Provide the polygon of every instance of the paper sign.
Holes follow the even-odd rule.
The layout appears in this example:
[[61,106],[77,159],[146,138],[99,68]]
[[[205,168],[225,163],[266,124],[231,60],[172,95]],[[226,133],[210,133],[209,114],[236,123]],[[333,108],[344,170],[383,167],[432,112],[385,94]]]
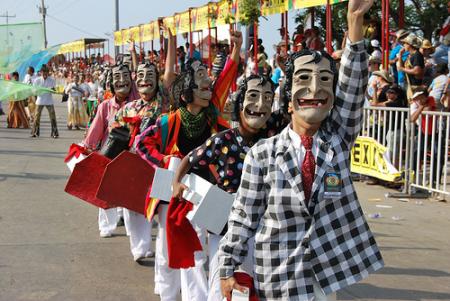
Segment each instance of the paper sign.
[[234,198],[233,195],[226,192],[195,174],[191,174],[183,179],[182,183],[189,187],[189,191],[184,193],[183,197],[194,204],[193,210],[188,213],[186,217],[194,224],[198,225],[199,227],[204,228],[213,233],[219,235],[227,223],[229,214],[230,213]]

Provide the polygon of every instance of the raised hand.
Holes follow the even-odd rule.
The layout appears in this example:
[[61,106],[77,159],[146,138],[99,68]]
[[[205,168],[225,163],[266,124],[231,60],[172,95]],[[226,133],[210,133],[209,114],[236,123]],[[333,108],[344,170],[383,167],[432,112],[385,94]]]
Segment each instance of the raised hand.
[[238,46],[239,47],[241,46],[243,42],[242,33],[239,31],[230,30],[230,39],[233,44]]
[[372,6],[375,0],[349,0],[348,9],[348,14],[352,14],[360,16],[364,16],[365,13],[369,11],[369,10]]
[[361,41],[363,38],[363,21],[364,15],[372,6],[375,0],[349,0],[347,16],[348,26],[348,37],[352,43]]

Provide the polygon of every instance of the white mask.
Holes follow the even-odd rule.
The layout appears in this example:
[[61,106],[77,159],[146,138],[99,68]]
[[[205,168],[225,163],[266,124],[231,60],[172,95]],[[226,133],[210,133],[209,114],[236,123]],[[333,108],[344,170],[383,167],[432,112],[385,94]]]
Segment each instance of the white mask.
[[204,107],[207,107],[212,97],[211,84],[211,80],[209,76],[206,68],[197,61],[192,64],[192,68],[195,70],[194,75],[194,81],[197,87],[197,88],[193,89],[193,93],[194,103],[195,103]]
[[323,57],[316,64],[312,55],[305,55],[294,60],[294,72],[292,82],[292,98],[294,118],[297,117],[308,123],[319,123],[327,117],[333,105],[334,99],[334,88],[333,83],[334,75],[331,68],[329,60]]
[[273,99],[274,95],[270,82],[266,82],[263,86],[260,79],[256,78],[248,81],[241,116],[244,120],[243,121],[250,127],[254,129],[259,129],[263,127],[271,116]]
[[126,67],[121,65],[122,66],[114,67],[112,70],[112,81],[115,93],[121,96],[125,96],[126,97],[130,93],[131,87],[131,76],[129,71]]
[[137,73],[136,83],[139,93],[146,94],[152,94],[156,91],[157,87],[157,73],[154,65],[145,64],[141,64],[138,66]]

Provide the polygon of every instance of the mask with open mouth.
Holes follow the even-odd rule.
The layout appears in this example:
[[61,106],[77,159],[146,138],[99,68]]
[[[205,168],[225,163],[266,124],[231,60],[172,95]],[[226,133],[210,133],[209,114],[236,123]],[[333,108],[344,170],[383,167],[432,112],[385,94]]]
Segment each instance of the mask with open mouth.
[[206,67],[198,61],[194,61],[191,66],[194,70],[194,79],[195,87],[193,90],[193,97],[194,103],[197,102],[197,104],[204,106],[208,106],[212,96],[211,80],[208,75]]
[[130,93],[131,87],[131,77],[129,69],[124,65],[120,65],[118,66],[113,68],[112,71],[112,82],[114,89],[114,93],[122,96],[126,96]]
[[270,82],[264,80],[258,77],[253,79],[248,80],[247,85],[247,89],[245,93],[245,97],[243,103],[243,107],[241,115],[248,126],[254,129],[259,129],[263,127],[271,116],[272,106],[274,94],[273,92],[273,88]]
[[146,94],[152,94],[156,91],[157,85],[158,76],[156,66],[153,64],[145,63],[147,64],[141,64],[138,66],[137,73],[136,83],[139,93]]
[[310,55],[304,55],[299,57],[294,60],[294,66],[292,82],[292,96],[291,100],[293,104],[293,113],[301,119],[308,123],[318,123],[324,120],[328,115],[333,105],[334,99],[334,74],[329,60],[324,57],[319,57],[320,60],[316,58],[314,54]]

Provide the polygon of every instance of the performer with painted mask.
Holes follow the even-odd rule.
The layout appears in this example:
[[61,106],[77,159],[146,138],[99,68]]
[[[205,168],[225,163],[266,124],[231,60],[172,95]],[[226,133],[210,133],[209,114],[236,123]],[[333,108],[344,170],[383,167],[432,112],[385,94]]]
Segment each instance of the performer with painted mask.
[[[82,144],[87,148],[93,151],[102,149],[106,143],[111,130],[112,130],[116,114],[125,104],[134,99],[130,99],[130,92],[132,88],[132,82],[129,69],[124,65],[119,65],[112,68],[111,74],[107,76],[108,79],[106,84],[110,86],[110,90],[115,95],[110,99],[101,103],[98,107],[97,112],[89,128],[86,136]],[[98,224],[99,222],[100,237],[111,237],[119,219],[117,208],[112,208],[110,209],[99,209]]]
[[[167,111],[167,105],[164,100],[162,88],[159,91],[159,76],[156,64],[148,63],[138,65],[136,85],[141,97],[140,99],[128,103],[116,114],[114,126],[127,128],[131,134],[129,146],[133,149],[134,142],[136,136],[154,123],[161,113]],[[130,244],[131,252],[135,261],[142,259],[140,258],[150,257],[154,254],[151,250],[151,223],[143,215],[127,209],[123,208],[124,219],[130,238]]]
[[[240,183],[244,158],[253,145],[266,134],[265,127],[267,122],[271,117],[271,112],[274,94],[274,85],[270,79],[264,76],[252,75],[242,83],[237,92],[234,103],[234,111],[239,117],[239,126],[219,133],[207,139],[205,143],[189,153],[181,162],[174,177],[173,188],[173,198],[181,199],[183,192],[187,187],[180,180],[187,174],[188,170],[195,170],[213,164],[218,175],[217,184],[220,188],[232,194],[236,193]],[[217,253],[219,242],[223,235],[208,233],[209,272],[209,288],[208,301],[222,300],[220,285],[219,270]],[[253,268],[251,262],[246,262],[241,267],[249,276],[253,276]],[[251,261],[251,253],[247,258]]]
[[233,276],[235,270],[243,261],[249,248],[248,241],[254,237],[254,276],[257,295],[260,300],[336,300],[335,292],[364,278],[370,273],[382,268],[383,262],[379,249],[365,219],[352,183],[349,163],[351,148],[361,129],[364,98],[368,74],[367,53],[364,46],[362,29],[363,17],[373,4],[373,0],[349,0],[347,16],[349,32],[347,44],[342,57],[338,83],[335,91],[336,70],[333,60],[327,53],[306,50],[291,55],[287,74],[286,97],[293,104],[292,123],[276,136],[258,142],[248,153],[244,162],[242,178],[228,222],[228,230],[219,247],[220,276],[223,295],[229,299],[233,289],[244,291]]
[[[186,71],[179,75],[175,81],[172,88],[175,101],[179,103],[179,107],[175,112],[163,116],[157,120],[156,124],[148,129],[138,138],[137,151],[142,157],[154,166],[167,166],[169,159],[173,156],[184,157],[191,151],[202,144],[213,134],[225,129],[229,126],[220,116],[227,98],[231,84],[235,81],[237,73],[237,66],[239,62],[239,54],[242,43],[242,37],[240,32],[230,32],[231,39],[234,44],[234,49],[222,73],[212,87],[212,83],[208,75],[207,67],[197,60],[189,60],[186,64]],[[197,252],[195,258],[184,268],[176,264],[169,267],[171,263],[171,241],[167,242],[166,229],[166,223],[169,207],[167,201],[162,202],[156,208],[159,199],[149,205],[150,209],[158,208],[159,224],[156,246],[155,270],[159,272],[155,277],[155,286],[160,294],[161,300],[176,300],[180,287],[183,300],[195,301],[207,299],[207,284],[205,272],[203,268],[206,258],[204,252]],[[196,171],[197,174],[210,180],[210,171],[206,168]],[[203,231],[197,228],[194,234],[199,236],[201,241],[204,237]],[[154,214],[150,213],[150,217]],[[169,226],[173,225],[169,222]]]

